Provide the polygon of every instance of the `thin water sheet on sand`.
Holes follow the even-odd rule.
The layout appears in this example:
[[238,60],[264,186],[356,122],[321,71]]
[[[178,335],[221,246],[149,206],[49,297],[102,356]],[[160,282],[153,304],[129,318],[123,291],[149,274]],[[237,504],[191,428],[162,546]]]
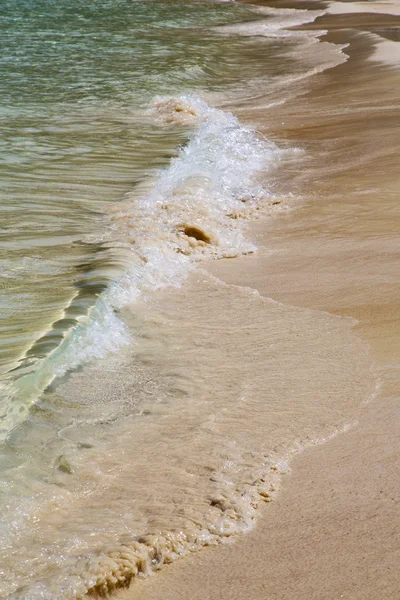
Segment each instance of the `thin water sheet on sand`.
[[[264,125],[266,135],[281,137],[304,147],[308,153],[288,171],[288,186],[295,184],[303,197],[296,211],[255,228],[266,249],[257,256],[212,266],[212,272],[230,284],[239,282],[283,302],[357,318],[356,332],[367,341],[377,362],[381,384],[376,400],[364,406],[358,425],[345,434],[295,457],[277,501],[266,508],[256,530],[233,546],[211,550],[174,565],[154,579],[140,583],[116,597],[142,600],[162,598],[274,598],[278,599],[343,598],[365,600],[377,597],[391,599],[399,597],[398,563],[399,557],[398,467],[399,443],[400,322],[397,301],[399,293],[399,143],[398,71],[393,69],[398,50],[393,42],[389,64],[382,63],[379,47],[386,45],[380,19],[363,15],[360,21],[354,15],[349,23],[358,33],[339,30],[334,19],[330,41],[349,42],[349,61],[314,81],[304,98],[276,109],[275,119],[266,118],[257,107],[248,115]],[[383,10],[383,3],[374,3],[373,10]],[[336,14],[344,3],[332,3]],[[390,4],[387,12],[395,12],[398,5]],[[345,3],[351,13],[354,3]],[[360,34],[367,21],[367,33]],[[329,26],[329,19],[325,18],[323,27]]]
[[[259,187],[238,189],[235,179],[241,163],[237,154],[225,155],[223,141],[246,141],[246,159],[259,158],[258,150],[276,151],[274,144],[257,141],[232,116],[217,114],[227,128],[218,128],[217,159],[229,162],[214,178],[206,168],[215,164],[207,151],[188,163],[183,161],[207,132],[216,138],[212,123],[201,125],[200,134],[163,177],[168,193],[160,200],[159,189],[131,210],[116,212],[114,221],[122,238],[133,234],[135,221],[149,225],[135,232],[142,271],[138,281],[156,282],[164,267],[176,266],[180,289],[151,292],[151,285],[143,286],[144,298],[119,315],[136,338],[136,345],[74,374],[50,389],[32,411],[32,421],[38,426],[29,432],[30,443],[38,436],[36,469],[51,461],[53,480],[41,479],[43,505],[33,511],[29,502],[20,509],[28,527],[15,532],[14,554],[5,552],[17,597],[76,597],[91,589],[103,592],[140,574],[146,574],[194,550],[223,541],[252,528],[259,503],[272,497],[279,486],[279,475],[289,467],[287,462],[294,452],[338,433],[358,419],[360,406],[375,393],[376,375],[367,344],[354,331],[354,320],[311,307],[296,308],[292,297],[276,303],[271,292],[255,293],[256,282],[249,280],[249,290],[242,276],[228,285],[197,270],[184,282],[181,266],[187,273],[190,256],[201,262],[208,256],[233,256],[249,249],[242,227],[243,216],[255,216],[258,202],[282,197],[257,195]],[[193,182],[198,201],[208,191],[222,206],[226,200],[227,208],[217,213],[218,226],[213,231],[211,199],[193,206]],[[156,236],[150,222],[161,213],[161,252],[154,252]],[[294,172],[302,163],[302,153],[294,153],[285,165]],[[126,305],[124,290],[120,285],[114,306]],[[332,66],[344,58],[336,47]],[[295,92],[303,93],[304,78],[299,78]],[[305,62],[308,70],[311,55],[308,41]],[[237,161],[233,174],[229,156]],[[57,440],[53,435],[53,424],[57,424]]]

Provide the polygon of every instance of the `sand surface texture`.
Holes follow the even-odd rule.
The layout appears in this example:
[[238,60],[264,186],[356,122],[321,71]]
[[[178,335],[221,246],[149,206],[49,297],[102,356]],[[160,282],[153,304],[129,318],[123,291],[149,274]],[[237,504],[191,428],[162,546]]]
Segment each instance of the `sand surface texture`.
[[[266,113],[256,98],[253,107],[243,106],[236,111],[240,118],[256,124],[268,137],[306,151],[286,171],[281,191],[294,191],[299,198],[295,210],[255,224],[254,230],[262,247],[256,256],[215,262],[209,270],[229,285],[249,286],[264,296],[294,307],[357,319],[356,334],[368,344],[379,369],[380,387],[376,398],[362,407],[358,425],[322,445],[307,449],[292,460],[292,474],[284,476],[283,487],[276,501],[265,507],[255,529],[237,542],[205,550],[175,563],[148,580],[135,581],[129,590],[122,590],[113,597],[135,600],[165,600],[217,598],[223,600],[246,599],[280,600],[345,599],[351,600],[394,599],[400,597],[399,565],[400,557],[399,465],[400,453],[400,315],[398,311],[400,250],[399,167],[400,139],[398,46],[397,42],[399,2],[330,3],[329,13],[309,26],[328,30],[327,40],[347,45],[348,62],[299,83],[298,96]],[[316,2],[301,3],[301,7],[319,7]],[[291,3],[274,3],[280,7]]]

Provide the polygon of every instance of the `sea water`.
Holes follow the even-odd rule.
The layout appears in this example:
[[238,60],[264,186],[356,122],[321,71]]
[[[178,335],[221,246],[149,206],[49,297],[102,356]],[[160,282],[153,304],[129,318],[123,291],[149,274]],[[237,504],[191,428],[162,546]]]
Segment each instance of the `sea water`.
[[[224,332],[234,349],[243,343],[237,331],[261,329],[257,344],[270,335],[253,318],[274,313],[269,304],[244,291],[236,292],[206,280],[204,304],[196,305],[191,295],[179,314],[197,307],[182,331],[178,318],[145,301],[155,291],[181,287],[201,261],[253,252],[257,247],[245,231],[244,222],[277,203],[273,174],[289,152],[239,121],[223,104],[275,91],[289,80],[304,76],[310,66],[293,59],[295,50],[317,43],[316,36],[288,32],[284,27],[314,19],[318,13],[299,11],[260,11],[233,2],[129,1],[67,2],[24,0],[18,3],[4,2],[1,13],[0,192],[0,378],[1,563],[0,594],[15,598],[81,598],[89,589],[105,590],[193,550],[250,528],[257,495],[270,496],[280,457],[238,438],[246,385],[264,369],[260,356],[253,356],[254,370],[236,382],[234,371],[239,357],[232,353],[229,386],[219,389],[215,369],[221,349],[213,344],[205,356],[199,349],[207,347],[207,307],[216,301],[214,329],[218,329],[222,306],[237,306],[236,317],[253,305],[251,322]],[[238,425],[233,438],[213,430],[217,411],[231,411],[231,420]],[[254,389],[248,415],[264,406],[264,398]],[[271,447],[284,437],[277,420],[269,439]],[[192,446],[187,438],[191,430],[207,431]],[[175,454],[169,457],[165,442],[176,440]],[[199,457],[214,447],[209,467]],[[211,412],[203,411],[214,393],[215,405]],[[186,364],[197,346],[199,357]],[[205,361],[201,373],[193,365]]]
[[[112,235],[105,235],[109,220],[105,214],[111,204],[120,202],[129,191],[131,200],[147,196],[145,188],[169,162],[189,136],[190,121],[167,127],[148,110],[155,97],[200,93],[226,94],[229,88],[244,88],[247,80],[265,78],[270,81],[290,73],[290,60],[276,60],[279,43],[264,37],[265,60],[260,61],[260,44],[249,38],[219,35],[214,29],[231,22],[255,20],[259,17],[243,6],[223,3],[191,2],[102,2],[94,4],[76,1],[65,6],[49,1],[6,3],[2,12],[2,57],[1,61],[2,95],[0,111],[1,143],[1,235],[0,258],[2,293],[0,307],[1,327],[0,366],[2,389],[26,375],[34,376],[48,356],[58,349],[82,316],[87,316],[101,294],[124,273],[126,262],[133,263],[130,254],[117,249]],[[36,394],[41,385],[30,378],[22,393]],[[193,158],[202,143],[206,152],[211,139],[199,139],[190,151]],[[5,433],[14,424],[11,416],[4,424]],[[164,177],[158,184],[158,195],[163,193]],[[114,336],[124,338],[123,331],[118,326]],[[120,341],[109,339],[110,348]],[[0,410],[8,411],[6,399]],[[249,170],[260,166],[260,158]],[[213,135],[220,135],[216,124]],[[187,168],[193,168],[188,156]],[[209,148],[209,154],[220,150]]]

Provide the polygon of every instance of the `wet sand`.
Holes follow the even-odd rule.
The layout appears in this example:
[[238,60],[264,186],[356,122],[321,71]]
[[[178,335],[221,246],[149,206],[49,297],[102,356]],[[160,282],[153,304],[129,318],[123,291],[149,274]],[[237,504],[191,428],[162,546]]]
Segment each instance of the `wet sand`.
[[[329,29],[328,40],[348,44],[349,61],[302,84],[301,95],[266,115],[262,109],[242,107],[236,111],[239,117],[254,123],[271,139],[303,148],[306,152],[286,173],[281,192],[294,190],[300,198],[294,210],[253,226],[261,247],[257,255],[212,264],[210,271],[228,284],[248,286],[284,304],[356,318],[356,331],[370,346],[380,372],[381,386],[377,398],[363,407],[358,425],[346,433],[295,456],[291,474],[284,477],[282,489],[276,501],[265,507],[254,531],[233,543],[199,552],[162,570],[153,578],[134,582],[129,590],[121,591],[113,597],[139,600],[221,598],[298,600],[332,598],[362,599],[397,598],[400,594],[398,567],[400,556],[399,472],[400,440],[400,315],[398,310],[400,249],[398,243],[400,227],[399,186],[400,123],[398,94],[400,73],[396,65],[400,52],[394,43],[399,22],[399,17],[356,12],[370,3],[363,2],[344,16],[337,13],[354,3],[340,3],[310,27]],[[398,4],[379,3],[383,10],[398,12]]]

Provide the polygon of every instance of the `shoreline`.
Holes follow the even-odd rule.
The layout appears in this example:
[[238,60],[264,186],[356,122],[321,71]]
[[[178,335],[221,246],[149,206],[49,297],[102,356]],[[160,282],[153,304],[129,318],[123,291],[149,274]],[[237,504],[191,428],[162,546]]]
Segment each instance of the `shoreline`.
[[[344,6],[317,2],[301,2],[302,11],[290,10],[293,0],[254,0],[253,7],[197,3],[193,29],[185,27],[189,16],[180,3],[119,6],[128,20],[143,9],[157,29],[149,34],[156,48],[173,48],[175,34],[168,17],[175,15],[182,37],[176,50],[186,69],[188,61],[205,68],[187,72],[191,92],[200,72],[204,98],[192,94],[154,99],[146,117],[157,157],[164,134],[170,146],[154,179],[130,188],[122,202],[105,206],[100,233],[106,260],[84,265],[83,298],[96,298],[95,306],[48,359],[32,378],[21,379],[21,389],[43,383],[45,389],[29,409],[14,402],[4,404],[14,427],[2,454],[6,511],[3,518],[2,591],[10,600],[114,597],[147,600],[205,597],[300,600],[338,595],[353,600],[396,595],[397,517],[399,401],[400,373],[399,262],[399,174],[400,136],[398,15],[360,12],[365,3]],[[94,273],[110,265],[114,247],[121,276],[103,289]],[[133,30],[124,26],[126,47],[131,47]],[[200,40],[208,18],[213,26]],[[181,89],[172,76],[172,95]],[[185,146],[174,149],[177,139],[185,140]],[[174,51],[165,64],[174,66]],[[141,150],[136,167],[142,173]],[[129,590],[115,591],[131,582]]]
[[[256,223],[255,230],[268,249],[260,255],[212,264],[210,271],[229,284],[246,285],[275,300],[358,319],[357,331],[370,344],[381,371],[383,386],[380,397],[364,408],[359,424],[348,432],[293,457],[291,475],[285,477],[277,500],[262,510],[255,530],[230,545],[211,548],[176,562],[151,579],[133,582],[129,590],[114,593],[111,597],[134,600],[217,597],[228,600],[235,598],[280,599],[341,598],[355,599],[394,598],[400,587],[396,573],[400,552],[396,524],[400,525],[396,511],[398,479],[395,456],[399,448],[396,432],[399,420],[397,388],[400,351],[397,334],[400,327],[395,305],[396,282],[389,280],[398,259],[389,219],[378,224],[376,236],[372,219],[377,219],[376,198],[370,188],[374,182],[374,171],[386,167],[388,180],[379,179],[381,196],[393,194],[384,210],[395,216],[396,198],[395,144],[385,154],[383,136],[398,107],[390,107],[390,91],[384,86],[382,100],[388,107],[382,112],[377,92],[367,107],[361,100],[371,81],[361,71],[354,84],[345,79],[357,60],[361,68],[372,57],[376,70],[388,56],[379,51],[388,44],[365,34],[344,32],[334,25],[327,39],[351,40],[349,62],[319,76],[319,81],[310,82],[309,107],[302,111],[302,98],[298,116],[294,110],[294,100],[277,110],[277,116],[262,131],[277,138],[302,141],[315,153],[329,137],[340,140],[350,122],[348,138],[354,137],[356,149],[349,157],[354,173],[331,151],[337,168],[329,171],[329,163],[322,171],[323,183],[315,188],[303,207],[268,223]],[[335,185],[356,197],[364,193],[353,184],[362,176],[368,198],[364,218],[358,228],[352,225],[355,215],[351,202],[339,201],[338,208],[324,207],[316,197],[317,192],[332,195]],[[332,107],[341,94],[351,93],[354,86],[353,102],[360,110],[323,114],[328,97]],[[380,85],[387,86],[398,73],[381,68]],[[302,177],[297,176],[296,183],[304,190],[316,165],[312,165]],[[379,121],[360,133],[371,110],[380,115]],[[248,117],[258,123],[262,118],[256,108]],[[372,137],[377,136],[377,152],[371,152]],[[354,254],[354,265],[350,264],[343,250]],[[340,69],[347,89],[341,90]],[[351,146],[335,142],[342,151]],[[357,152],[366,152],[364,164]],[[325,273],[323,259],[332,271]],[[332,16],[321,17],[327,24]],[[278,124],[284,117],[285,129]],[[378,18],[377,29],[382,25],[382,19]]]
[[[51,364],[60,376],[68,367],[81,365],[87,354],[99,357],[82,368],[74,369],[50,385],[14,437],[21,435],[28,454],[22,472],[28,471],[37,453],[37,471],[43,466],[50,479],[39,476],[37,493],[27,499],[23,492],[14,512],[27,500],[31,503],[27,519],[17,517],[16,535],[10,534],[12,552],[3,549],[3,592],[16,598],[43,597],[63,600],[106,592],[136,576],[157,570],[164,564],[207,546],[229,541],[253,527],[259,504],[275,496],[289,458],[300,448],[335,435],[358,417],[360,403],[374,391],[375,375],[367,345],[353,334],[353,320],[276,302],[240,286],[226,284],[205,272],[210,258],[235,257],[255,250],[246,228],[256,214],[284,213],[291,199],[276,197],[282,164],[295,163],[298,152],[283,144],[283,149],[244,124],[252,117],[243,114],[244,125],[229,111],[220,110],[228,95],[204,91],[207,101],[188,95],[152,104],[161,122],[182,126],[198,117],[197,128],[161,173],[148,196],[141,193],[148,185],[128,193],[125,201],[110,209],[111,244],[128,243],[130,262],[123,278],[105,289],[88,320],[83,319],[70,341]],[[288,23],[302,23],[311,15],[272,11],[272,39],[244,39],[249,33],[247,26],[226,30],[233,47],[251,49],[255,70],[238,69],[250,87],[234,87],[228,99],[247,108],[243,94],[257,105],[260,83],[265,83],[270,99],[280,96],[283,90],[303,93],[308,75],[345,59],[335,46],[320,43],[321,54],[315,61],[316,34],[293,33],[276,42],[275,31]],[[225,45],[223,28],[210,34],[227,58],[232,52]],[[113,355],[103,356],[104,341],[109,349],[121,348]],[[268,27],[268,18],[260,21],[262,35]],[[292,60],[297,47],[299,60]],[[131,334],[135,344],[126,343]],[[270,48],[270,61],[264,62]]]

